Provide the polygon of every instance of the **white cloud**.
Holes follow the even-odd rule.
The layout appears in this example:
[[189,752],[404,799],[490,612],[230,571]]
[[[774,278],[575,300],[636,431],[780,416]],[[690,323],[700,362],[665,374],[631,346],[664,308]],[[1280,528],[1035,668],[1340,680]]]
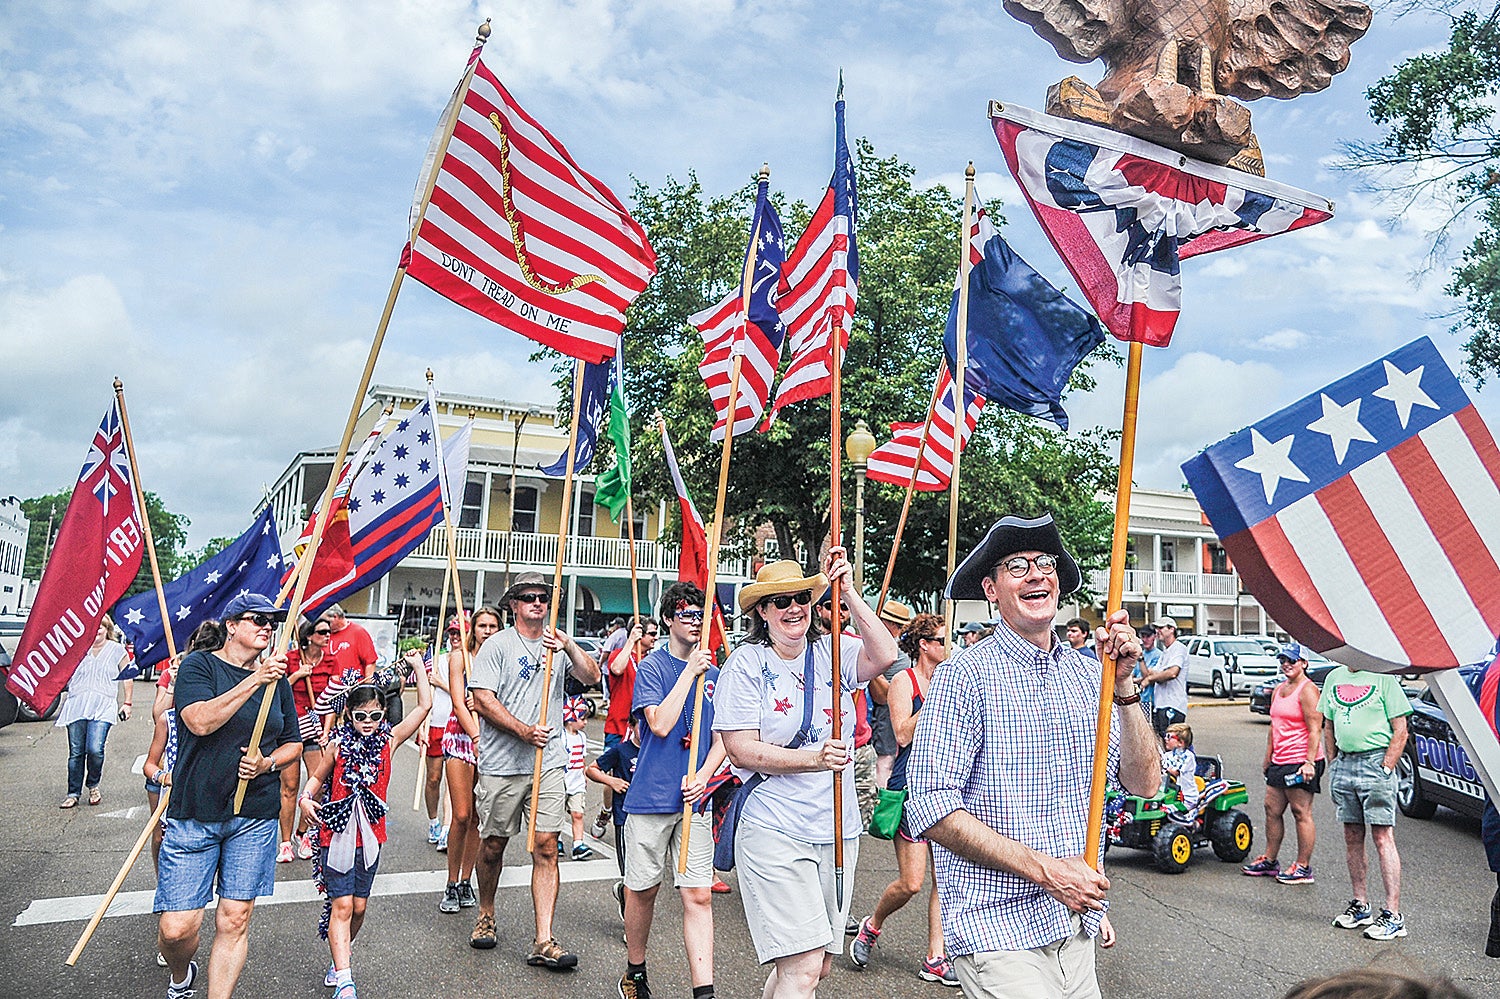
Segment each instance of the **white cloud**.
[[1262,350],[1279,351],[1295,350],[1304,347],[1311,339],[1306,332],[1293,328],[1282,328],[1265,335],[1254,342],[1254,346]]

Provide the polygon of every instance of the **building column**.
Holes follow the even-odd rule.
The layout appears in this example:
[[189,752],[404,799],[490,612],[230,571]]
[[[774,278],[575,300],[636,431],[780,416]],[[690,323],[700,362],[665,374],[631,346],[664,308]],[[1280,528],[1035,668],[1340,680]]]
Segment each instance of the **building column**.
[[1259,622],[1258,634],[1268,634],[1267,623],[1267,619],[1264,607],[1260,605],[1257,600],[1257,607]]
[[1205,574],[1205,570],[1203,560],[1204,546],[1202,537],[1195,539],[1194,572],[1200,579]]
[[483,605],[484,600],[485,578],[485,572],[481,563],[480,567],[476,569],[474,591],[472,597],[472,606],[476,608]]
[[367,613],[372,613],[380,615],[385,615],[389,606],[389,582],[390,574],[387,573],[381,577],[377,591],[375,608],[367,608]]
[[1195,634],[1204,635],[1208,633],[1207,622],[1207,604],[1200,602],[1195,605]]
[[576,626],[578,577],[575,573],[568,576],[568,591],[567,596],[568,618],[564,630],[567,634],[572,635]]

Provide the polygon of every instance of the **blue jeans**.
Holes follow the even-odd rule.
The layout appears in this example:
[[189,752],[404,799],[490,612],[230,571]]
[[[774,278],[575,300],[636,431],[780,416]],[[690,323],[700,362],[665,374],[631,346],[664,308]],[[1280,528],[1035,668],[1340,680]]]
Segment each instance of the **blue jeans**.
[[68,795],[76,797],[81,797],[85,784],[90,788],[97,787],[101,780],[105,742],[111,723],[97,720],[78,720],[68,724],[67,728],[70,754],[68,764]]

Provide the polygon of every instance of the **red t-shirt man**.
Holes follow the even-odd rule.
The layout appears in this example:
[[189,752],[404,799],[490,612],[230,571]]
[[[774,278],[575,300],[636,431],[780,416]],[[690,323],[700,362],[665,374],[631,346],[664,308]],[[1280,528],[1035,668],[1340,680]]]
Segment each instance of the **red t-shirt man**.
[[373,641],[368,631],[359,624],[348,621],[340,605],[335,604],[322,615],[333,627],[325,655],[333,660],[332,675],[337,676],[351,669],[357,669],[364,678],[372,676],[378,658]]
[[[638,633],[634,628],[625,643],[610,661],[606,663],[605,676],[610,698],[604,731],[606,736],[625,737],[633,706],[633,690],[636,678],[636,667],[642,657],[652,649],[658,638],[658,627],[654,621],[646,623],[644,633]],[[620,659],[626,660],[624,668],[619,674],[615,672]]]

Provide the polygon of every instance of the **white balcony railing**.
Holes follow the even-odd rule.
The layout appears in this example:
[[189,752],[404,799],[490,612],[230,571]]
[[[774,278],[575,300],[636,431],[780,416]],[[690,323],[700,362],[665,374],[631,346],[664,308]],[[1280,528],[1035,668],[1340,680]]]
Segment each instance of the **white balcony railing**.
[[[504,565],[508,555],[511,566],[552,567],[557,559],[557,535],[488,530],[473,528],[455,528],[455,553],[459,562],[482,562],[494,566]],[[629,543],[626,539],[570,536],[564,562],[568,568],[628,570],[630,566]],[[641,572],[677,572],[679,553],[678,546],[652,541],[635,541],[637,570]],[[444,560],[448,554],[445,529],[439,526],[409,556]],[[748,560],[724,556],[720,561],[720,575],[745,577],[751,575]]]
[[[1238,592],[1240,581],[1237,573],[1215,574],[1170,572],[1134,569],[1125,571],[1124,594],[1127,599],[1145,599],[1148,594],[1153,599],[1186,598],[1208,599],[1217,602],[1227,601],[1233,603]],[[1102,594],[1108,590],[1108,570],[1095,570],[1090,577],[1091,588],[1097,593]]]

